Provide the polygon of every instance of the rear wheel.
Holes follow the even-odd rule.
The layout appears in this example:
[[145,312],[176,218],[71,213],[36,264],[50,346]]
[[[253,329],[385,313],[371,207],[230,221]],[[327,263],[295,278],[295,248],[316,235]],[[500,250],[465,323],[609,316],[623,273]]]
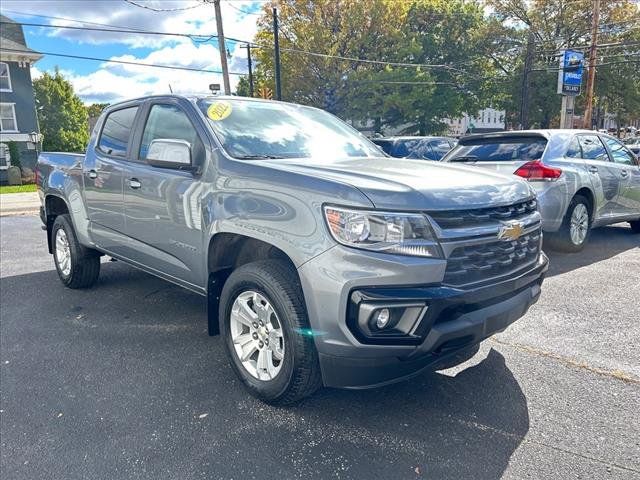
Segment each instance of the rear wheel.
[[250,393],[268,403],[284,405],[295,402],[311,394],[321,386],[321,377],[317,354],[312,336],[307,334],[310,330],[302,290],[295,271],[286,262],[279,260],[264,260],[241,266],[230,275],[222,290],[219,315],[220,328],[233,369]]
[[635,220],[637,221],[631,221],[629,222],[632,230],[635,233],[640,233],[640,220]]
[[54,261],[59,278],[65,286],[74,289],[87,288],[93,285],[98,279],[100,270],[100,258],[98,253],[80,245],[75,234],[69,215],[65,214],[56,217],[51,231]]
[[584,247],[587,242],[590,232],[591,224],[590,205],[587,199],[580,195],[576,195],[571,201],[566,213],[561,227],[558,232],[548,235],[549,240],[548,243],[552,249],[567,252],[580,252]]

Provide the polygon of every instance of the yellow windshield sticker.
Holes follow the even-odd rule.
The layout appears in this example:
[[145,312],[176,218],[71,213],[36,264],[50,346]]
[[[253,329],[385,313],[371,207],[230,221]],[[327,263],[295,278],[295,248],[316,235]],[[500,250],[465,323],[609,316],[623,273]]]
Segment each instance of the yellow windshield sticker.
[[232,107],[230,103],[225,101],[218,101],[210,105],[207,110],[207,114],[210,119],[214,121],[220,121],[226,119],[230,115],[232,111]]

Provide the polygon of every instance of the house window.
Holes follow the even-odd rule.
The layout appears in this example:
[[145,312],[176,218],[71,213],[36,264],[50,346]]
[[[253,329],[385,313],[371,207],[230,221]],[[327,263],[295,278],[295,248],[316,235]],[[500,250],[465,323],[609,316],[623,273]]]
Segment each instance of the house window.
[[13,103],[2,103],[0,106],[0,132],[17,132],[17,125],[15,113],[15,108]]
[[11,164],[10,157],[10,153],[9,149],[7,145],[3,143],[0,143],[0,170],[6,170]]
[[12,92],[10,73],[8,64],[0,61],[0,91],[7,92]]

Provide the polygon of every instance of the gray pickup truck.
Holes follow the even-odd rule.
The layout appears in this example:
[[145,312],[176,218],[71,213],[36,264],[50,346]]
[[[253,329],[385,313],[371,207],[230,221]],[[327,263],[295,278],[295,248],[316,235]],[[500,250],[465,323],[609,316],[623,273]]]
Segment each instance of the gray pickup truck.
[[523,180],[466,166],[386,158],[375,145],[343,122],[318,109],[286,103],[231,97],[170,95],[142,98],[112,105],[102,115],[92,133],[86,155],[41,153],[37,168],[42,220],[60,280],[69,288],[87,288],[98,280],[101,256],[107,255],[208,297],[210,335],[221,334],[233,368],[250,392],[269,403],[287,404],[308,395],[321,386],[363,388],[384,385],[425,371],[456,365],[472,355],[481,341],[516,321],[538,298],[548,262],[542,250],[541,220],[533,189]]

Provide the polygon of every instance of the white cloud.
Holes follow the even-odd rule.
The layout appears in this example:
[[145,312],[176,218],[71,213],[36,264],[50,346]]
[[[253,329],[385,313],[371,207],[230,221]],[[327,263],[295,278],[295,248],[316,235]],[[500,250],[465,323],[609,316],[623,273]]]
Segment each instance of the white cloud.
[[[2,4],[8,15],[15,17],[14,11],[35,15],[42,15],[60,18],[37,18],[36,23],[44,23],[56,25],[77,26],[81,24],[63,18],[149,31],[201,35],[208,37],[216,33],[216,25],[213,4],[196,1],[185,2],[167,1],[146,2],[155,8],[171,8],[198,5],[197,8],[173,12],[156,12],[140,8],[122,1],[109,0],[105,1],[95,0],[90,2],[68,1],[46,2],[3,0]],[[43,29],[43,34],[71,39],[81,43],[96,45],[113,43],[129,45],[133,48],[149,47],[156,48],[176,42],[181,37],[63,29],[48,29]],[[259,17],[255,15],[247,15],[237,10],[255,10],[262,2],[234,2],[233,6],[226,2],[221,5],[225,35],[243,40],[252,40],[256,30],[256,22]],[[98,25],[87,24],[87,27],[103,28]],[[140,0],[141,5],[146,3]]]
[[[48,16],[62,17],[155,31],[187,33],[210,36],[216,32],[215,18],[212,3],[184,11],[160,13],[134,7],[124,2],[106,1],[80,2],[71,1],[51,2],[21,2],[3,0],[3,9]],[[221,74],[167,69],[103,62],[97,71],[82,76],[71,71],[62,72],[72,83],[76,91],[86,103],[115,101],[152,94],[169,93],[169,84],[175,93],[198,93],[207,92],[209,83],[222,83]],[[113,60],[151,64],[176,66],[220,71],[220,55],[215,39],[202,43],[196,43],[187,38],[58,29],[48,33],[84,44],[95,45],[89,56],[108,58],[100,53],[100,45],[113,44],[127,45],[133,49],[123,55],[107,57]],[[245,40],[252,40],[257,30],[258,15],[248,15],[237,10],[255,10],[258,2],[234,2],[235,9],[227,2],[221,2],[225,36]],[[227,47],[233,56],[229,63],[232,70],[244,72],[246,68],[246,52],[239,43],[227,42]],[[158,8],[169,8],[190,5],[187,2],[163,1],[147,3]],[[77,23],[56,19],[37,19],[38,23],[78,25]],[[153,48],[153,52],[142,56],[134,50],[139,47]],[[32,77],[37,78],[42,72],[36,67],[32,67]],[[231,85],[234,90],[239,77],[230,75]],[[83,55],[87,49],[79,49],[73,52],[59,52]]]

